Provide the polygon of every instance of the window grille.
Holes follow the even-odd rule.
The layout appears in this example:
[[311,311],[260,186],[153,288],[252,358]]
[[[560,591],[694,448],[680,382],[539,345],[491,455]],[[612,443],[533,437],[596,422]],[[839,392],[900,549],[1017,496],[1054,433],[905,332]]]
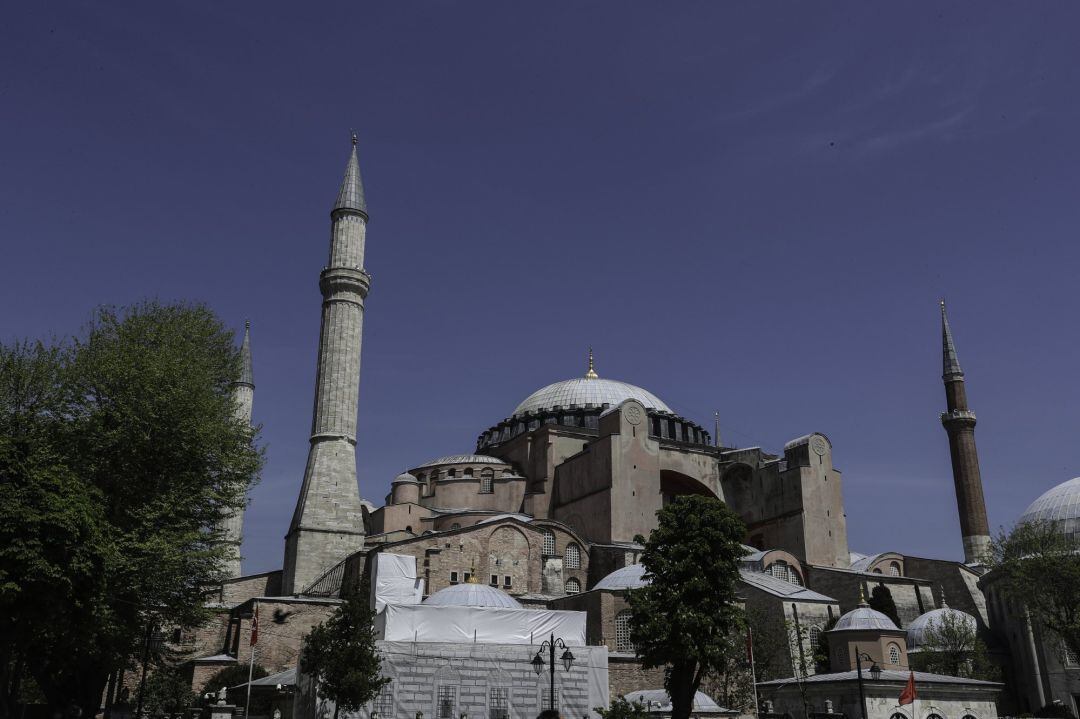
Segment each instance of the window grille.
[[1062,646],[1064,662],[1065,666],[1074,667],[1080,665],[1080,657],[1074,652],[1066,646]]
[[634,646],[631,640],[630,622],[632,615],[631,610],[623,610],[616,615],[615,622],[616,644],[616,651],[629,653],[634,651]]
[[893,562],[889,564],[888,570],[888,574],[892,576],[899,576],[901,575],[899,563]]
[[812,626],[809,630],[809,639],[811,648],[816,651],[820,648],[821,630],[818,626]]
[[799,586],[804,586],[803,582],[801,577],[795,569],[789,567],[789,581],[793,584]]
[[489,719],[508,719],[509,713],[508,689],[504,688],[491,688],[489,692]]
[[436,713],[437,719],[458,719],[455,715],[455,710],[457,690],[457,686],[445,685],[440,685],[438,688]]
[[888,649],[889,653],[889,659],[892,664],[899,664],[901,657],[900,651],[898,645],[894,644],[890,644]]
[[555,533],[549,530],[543,530],[543,541],[542,554],[547,555],[556,555]]
[[580,549],[576,543],[571,543],[567,545],[565,552],[564,568],[569,569],[579,569],[581,565],[581,558]]
[[481,477],[480,488],[480,493],[493,493],[493,475],[485,475]]
[[459,579],[459,573],[456,571],[450,571],[450,584],[454,584],[458,583]]
[[388,681],[380,690],[372,702],[372,712],[377,713],[381,717],[385,717],[390,718],[393,714],[393,693],[392,691],[393,683]]
[[580,592],[581,590],[580,582],[575,578],[572,577],[567,579],[564,585],[565,594],[575,594]]

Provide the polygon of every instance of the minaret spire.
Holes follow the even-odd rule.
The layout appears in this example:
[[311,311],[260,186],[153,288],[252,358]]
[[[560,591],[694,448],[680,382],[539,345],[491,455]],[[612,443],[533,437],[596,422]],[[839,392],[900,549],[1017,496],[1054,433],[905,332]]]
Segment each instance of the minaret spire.
[[355,454],[364,303],[370,287],[370,277],[363,267],[368,216],[357,156],[355,133],[343,180],[331,213],[332,230],[329,260],[320,275],[319,286],[323,297],[315,395],[309,454],[303,482],[287,536],[282,586],[283,594],[300,594],[328,569],[364,546],[364,505],[358,492]]
[[943,376],[948,410],[941,414],[941,421],[948,434],[954,482],[966,563],[983,563],[987,560],[991,542],[974,432],[976,417],[968,406],[964,376],[959,363],[944,301],[940,302],[941,312],[943,347]]
[[[245,321],[245,329],[240,351],[241,372],[232,389],[236,418],[246,425],[251,426],[254,389],[250,340],[250,321]],[[240,509],[236,513],[222,518],[220,525],[224,538],[235,550],[224,562],[223,567],[229,578],[241,577],[241,562],[239,550],[242,540],[244,510]]]

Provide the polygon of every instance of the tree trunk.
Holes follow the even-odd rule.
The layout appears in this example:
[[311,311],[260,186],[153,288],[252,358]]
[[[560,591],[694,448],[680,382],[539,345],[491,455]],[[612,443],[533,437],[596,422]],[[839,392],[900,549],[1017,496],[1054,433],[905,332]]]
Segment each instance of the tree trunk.
[[694,679],[694,666],[678,665],[673,665],[665,682],[672,704],[671,719],[689,719],[693,709],[693,701],[695,692]]

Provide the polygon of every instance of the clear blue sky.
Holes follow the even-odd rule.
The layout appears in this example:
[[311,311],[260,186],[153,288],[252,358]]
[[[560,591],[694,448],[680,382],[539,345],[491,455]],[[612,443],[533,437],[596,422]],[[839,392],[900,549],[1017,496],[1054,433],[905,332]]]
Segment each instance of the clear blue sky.
[[790,439],[816,429],[831,437],[842,470],[851,548],[960,558],[961,547],[944,430],[938,297],[946,296],[973,407],[992,527],[1009,524],[1038,493],[1080,473],[1077,438],[1080,185],[1080,7],[1073,3],[351,3],[18,2],[3,13],[0,46],[0,339],[73,333],[95,305],[151,298],[204,300],[238,330],[252,319],[257,418],[269,459],[246,518],[246,570],[277,568],[307,452],[319,316],[318,273],[328,257],[328,215],[346,162],[349,128],[357,129],[370,211],[367,264],[375,282],[366,308],[358,458],[362,496],[381,504],[392,476],[433,456],[472,450],[476,436],[540,385],[583,373],[586,346],[595,346],[600,375],[640,384],[706,427],[719,408],[726,440],[777,451]]

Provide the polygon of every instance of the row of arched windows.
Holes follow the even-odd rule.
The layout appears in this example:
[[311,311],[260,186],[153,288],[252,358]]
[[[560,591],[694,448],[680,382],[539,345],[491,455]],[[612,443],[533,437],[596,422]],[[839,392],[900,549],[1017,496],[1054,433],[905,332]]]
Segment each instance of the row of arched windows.
[[[934,712],[930,712],[924,719],[946,719],[943,715]],[[896,712],[891,715],[890,719],[911,719],[907,715],[899,712]],[[978,719],[974,715],[966,714],[961,717],[961,719]]]
[[[425,486],[425,496],[434,494],[435,485],[442,477],[440,470],[432,470],[430,474],[420,473],[416,475],[418,481]],[[493,493],[495,472],[493,469],[487,468],[480,471],[480,493]],[[459,477],[458,471],[455,467],[446,470],[445,479],[455,479]],[[474,468],[465,468],[461,473],[460,477],[467,478],[475,477]],[[506,477],[514,476],[514,470],[507,468],[502,470],[501,476]]]

